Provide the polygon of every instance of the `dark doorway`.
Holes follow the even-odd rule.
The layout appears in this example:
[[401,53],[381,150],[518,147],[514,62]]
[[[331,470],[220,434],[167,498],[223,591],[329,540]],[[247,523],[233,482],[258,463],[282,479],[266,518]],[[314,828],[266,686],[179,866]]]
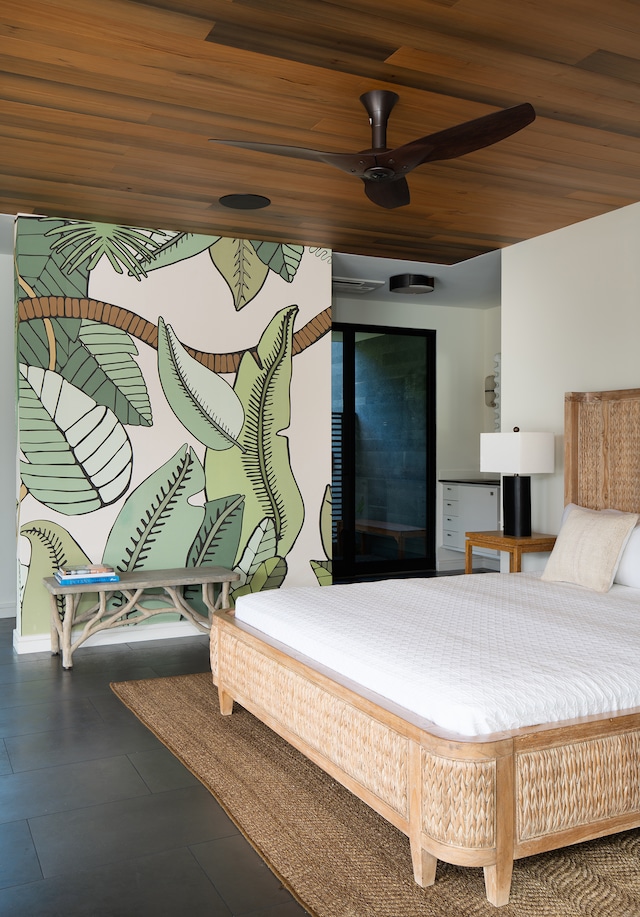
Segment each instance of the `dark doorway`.
[[434,572],[435,560],[435,332],[334,323],[332,335],[333,569],[335,581],[405,573]]

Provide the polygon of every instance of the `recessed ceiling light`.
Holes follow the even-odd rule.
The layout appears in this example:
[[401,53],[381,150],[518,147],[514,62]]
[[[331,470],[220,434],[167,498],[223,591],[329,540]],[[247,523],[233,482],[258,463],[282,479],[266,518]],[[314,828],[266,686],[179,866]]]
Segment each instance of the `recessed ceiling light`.
[[265,208],[271,204],[270,199],[262,195],[250,194],[230,194],[224,196],[219,199],[219,203],[228,208],[242,210],[252,210]]

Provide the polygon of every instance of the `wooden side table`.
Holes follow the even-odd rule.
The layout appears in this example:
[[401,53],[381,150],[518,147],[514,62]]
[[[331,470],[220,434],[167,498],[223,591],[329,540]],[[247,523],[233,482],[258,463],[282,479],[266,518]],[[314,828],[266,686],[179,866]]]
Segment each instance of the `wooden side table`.
[[466,532],[465,551],[465,574],[473,573],[472,548],[479,547],[507,552],[510,556],[510,573],[521,572],[522,553],[549,552],[553,549],[557,536],[546,534],[534,533],[530,536],[509,536],[499,530],[494,531]]

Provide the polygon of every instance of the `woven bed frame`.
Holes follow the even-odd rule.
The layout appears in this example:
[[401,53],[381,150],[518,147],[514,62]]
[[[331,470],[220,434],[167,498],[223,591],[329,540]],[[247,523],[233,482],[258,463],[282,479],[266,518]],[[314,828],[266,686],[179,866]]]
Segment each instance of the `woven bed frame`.
[[[335,679],[301,657],[293,657],[275,643],[265,641],[257,631],[233,619],[232,613],[219,611],[211,631],[211,664],[223,714],[230,714],[235,699],[409,837],[415,881],[423,887],[434,883],[437,859],[460,865],[483,866],[487,899],[497,907],[508,903],[514,859],[640,826],[640,708],[467,740],[385,704],[348,682]],[[639,389],[596,393],[568,393],[565,397],[565,500],[595,509],[610,507],[625,511],[640,511],[640,393]]]

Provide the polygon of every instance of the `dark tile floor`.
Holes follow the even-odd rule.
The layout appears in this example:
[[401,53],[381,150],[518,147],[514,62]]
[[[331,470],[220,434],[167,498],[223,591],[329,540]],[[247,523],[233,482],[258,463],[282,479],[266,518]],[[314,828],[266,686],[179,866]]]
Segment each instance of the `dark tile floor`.
[[303,917],[306,913],[279,883],[208,792],[118,700],[108,687],[111,681],[147,678],[209,670],[207,636],[80,649],[74,656],[74,672],[62,672],[59,658],[43,653],[16,656],[12,648],[13,619],[0,619],[0,917],[215,917]]

